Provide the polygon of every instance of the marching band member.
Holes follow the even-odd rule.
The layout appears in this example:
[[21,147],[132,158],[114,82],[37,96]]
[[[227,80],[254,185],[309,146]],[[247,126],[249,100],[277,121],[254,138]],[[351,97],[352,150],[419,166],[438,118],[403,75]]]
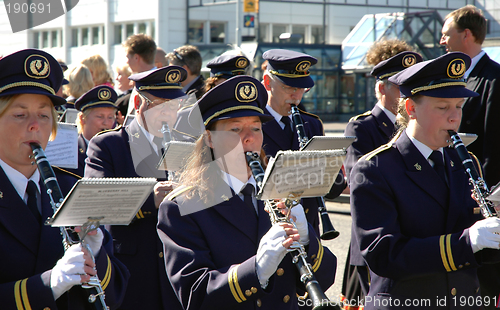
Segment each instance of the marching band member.
[[[494,300],[481,300],[476,268],[488,260],[484,248],[499,249],[500,236],[494,233],[500,231],[500,219],[496,217],[480,220],[480,215],[475,212],[477,204],[471,197],[471,187],[460,159],[454,149],[447,148],[450,137],[447,130],[458,130],[465,98],[479,95],[465,88],[464,74],[471,61],[464,53],[449,53],[435,59],[416,64],[389,78],[390,83],[398,84],[402,97],[399,113],[405,115],[400,134],[388,143],[362,157],[351,171],[351,206],[355,235],[362,254],[370,270],[371,281],[369,292],[365,299],[365,309],[424,308],[480,308],[482,302],[494,303]],[[475,302],[460,303],[464,298]]]
[[81,177],[84,177],[85,160],[87,157],[87,148],[91,138],[101,131],[108,130],[114,127],[116,119],[116,112],[117,108],[115,103],[117,99],[117,95],[113,88],[105,85],[100,85],[93,88],[79,98],[75,103],[75,108],[79,111],[78,116],[76,121],[78,129],[78,167],[75,169],[65,169]]
[[[30,158],[33,154],[29,143],[36,143],[45,148],[50,138],[54,138],[57,131],[57,116],[54,106],[65,104],[65,100],[54,93],[60,88],[63,78],[62,69],[56,60],[45,52],[33,49],[26,49],[4,57],[0,61],[0,143],[2,147],[0,153],[0,241],[3,250],[0,260],[0,297],[2,309],[87,309],[91,306],[82,292],[85,290],[78,285],[86,282],[97,273],[106,297],[106,304],[112,309],[116,308],[122,300],[128,277],[127,269],[113,256],[112,239],[108,232],[102,228],[88,234],[85,241],[90,247],[95,257],[95,264],[87,251],[79,244],[72,245],[65,253],[59,227],[45,226],[42,221],[53,215],[53,210],[39,171]],[[59,169],[54,169],[63,194],[67,194],[77,179],[71,175]]]
[[[85,171],[85,177],[155,177],[159,181],[155,187],[154,191],[142,206],[134,221],[129,226],[113,226],[108,229],[113,237],[116,256],[127,266],[131,275],[125,299],[120,309],[146,309],[150,310],[169,309],[182,309],[172,290],[160,292],[160,287],[168,281],[166,277],[161,243],[156,232],[158,206],[167,193],[172,189],[172,184],[167,181],[167,172],[155,168],[161,159],[163,144],[163,137],[161,131],[163,121],[173,128],[180,104],[178,99],[185,96],[180,83],[186,76],[186,70],[177,66],[170,66],[132,75],[128,77],[135,82],[135,87],[130,96],[136,111],[136,117],[130,125],[103,132],[92,138],[88,147]],[[171,128],[171,136],[176,140],[188,141],[193,138]]]
[[160,204],[158,232],[164,247],[165,261],[168,277],[184,309],[254,309],[258,307],[264,309],[298,309],[297,291],[302,289],[297,270],[289,256],[285,257],[288,248],[294,240],[306,245],[309,261],[321,286],[325,290],[334,282],[336,258],[328,249],[322,246],[312,226],[308,224],[302,206],[292,207],[292,213],[296,218],[297,230],[289,223],[272,224],[262,202],[255,199],[256,183],[246,162],[244,151],[256,152],[265,158],[262,148],[263,138],[262,123],[270,119],[263,111],[267,101],[267,92],[259,81],[251,77],[242,75],[231,78],[215,87],[204,95],[195,106],[201,113],[206,131],[197,141],[193,152],[180,179],[180,185]]

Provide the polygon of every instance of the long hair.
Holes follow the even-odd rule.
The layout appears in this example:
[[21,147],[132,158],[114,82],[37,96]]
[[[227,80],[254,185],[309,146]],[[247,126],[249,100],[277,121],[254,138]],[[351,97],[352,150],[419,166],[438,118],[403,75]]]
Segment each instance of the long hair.
[[[214,201],[214,190],[225,183],[222,177],[222,172],[215,160],[213,151],[205,142],[206,133],[203,133],[196,142],[194,150],[187,159],[187,163],[182,171],[179,182],[182,185],[190,187],[184,194],[187,199],[192,199],[193,197],[197,197],[205,203],[210,203]],[[260,159],[265,170],[267,160],[264,151],[261,149]],[[211,130],[215,128],[215,123],[212,123],[207,130]]]
[[74,67],[70,68],[66,73],[66,77],[69,82],[68,84],[63,86],[64,91],[67,96],[73,96],[76,100],[88,91],[94,87],[94,84],[91,73],[87,66],[83,64],[79,64]]
[[86,65],[90,71],[95,85],[101,85],[107,83],[114,84],[113,79],[111,75],[108,70],[108,67],[106,62],[102,56],[98,55],[94,55],[82,60],[82,64]]

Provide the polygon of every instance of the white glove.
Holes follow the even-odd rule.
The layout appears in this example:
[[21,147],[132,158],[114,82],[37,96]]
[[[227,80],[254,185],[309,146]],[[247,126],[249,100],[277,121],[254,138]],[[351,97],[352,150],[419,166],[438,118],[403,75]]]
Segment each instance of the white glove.
[[295,217],[295,225],[297,229],[300,236],[299,243],[305,246],[309,244],[309,233],[308,224],[303,207],[300,203],[291,209],[291,215]]
[[494,217],[489,218],[478,221],[469,228],[469,235],[472,249],[474,254],[475,253],[485,248],[500,249],[500,235],[496,233],[500,233],[500,218]]
[[256,271],[261,287],[266,289],[269,278],[273,275],[281,261],[288,251],[282,244],[285,240],[287,235],[283,228],[276,224],[271,227],[271,229],[261,238],[256,256]]
[[97,257],[100,251],[102,244],[104,236],[103,233],[99,227],[97,230],[97,234],[95,235],[91,235],[87,234],[84,239],[84,241],[90,248],[94,257]]
[[65,253],[63,257],[58,261],[52,270],[50,280],[50,285],[55,299],[57,299],[72,287],[81,283],[81,275],[85,274],[84,267],[85,261],[83,257],[84,253],[82,252],[82,248],[80,244],[74,244]]

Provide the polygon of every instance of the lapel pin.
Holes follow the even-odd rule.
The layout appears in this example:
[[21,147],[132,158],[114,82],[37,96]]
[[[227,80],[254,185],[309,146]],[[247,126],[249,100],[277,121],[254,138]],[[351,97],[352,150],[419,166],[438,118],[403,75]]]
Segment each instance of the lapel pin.
[[3,199],[3,192],[0,191],[0,199]]
[[229,199],[226,195],[222,195],[221,198],[225,201],[229,201]]
[[413,166],[417,169],[415,170],[421,171],[421,166],[417,163]]
[[450,160],[450,166],[453,167],[454,167],[454,162]]
[[382,124],[386,127],[387,127],[387,125],[384,121]]

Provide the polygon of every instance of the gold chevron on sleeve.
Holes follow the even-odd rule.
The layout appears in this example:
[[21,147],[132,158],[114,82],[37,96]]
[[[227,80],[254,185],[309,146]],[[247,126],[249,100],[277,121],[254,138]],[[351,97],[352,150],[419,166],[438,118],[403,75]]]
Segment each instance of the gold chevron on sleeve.
[[109,284],[110,282],[112,270],[112,265],[109,256],[107,256],[107,267],[105,275],[101,282],[101,286],[103,290],[105,290]]
[[240,303],[247,300],[246,299],[239,285],[237,277],[237,270],[239,266],[240,265],[237,265],[231,269],[228,274],[228,283],[232,294],[236,301]]
[[[440,252],[444,267],[445,267],[446,271],[450,272],[452,271],[456,271],[457,269],[454,263],[451,246],[451,234],[447,234],[449,235],[441,235],[439,241]],[[446,242],[445,244],[445,240],[446,238]]]
[[316,272],[319,268],[321,264],[324,252],[324,249],[319,239],[316,238],[319,245],[318,253],[317,254],[316,259],[313,266],[312,265],[313,272]]

